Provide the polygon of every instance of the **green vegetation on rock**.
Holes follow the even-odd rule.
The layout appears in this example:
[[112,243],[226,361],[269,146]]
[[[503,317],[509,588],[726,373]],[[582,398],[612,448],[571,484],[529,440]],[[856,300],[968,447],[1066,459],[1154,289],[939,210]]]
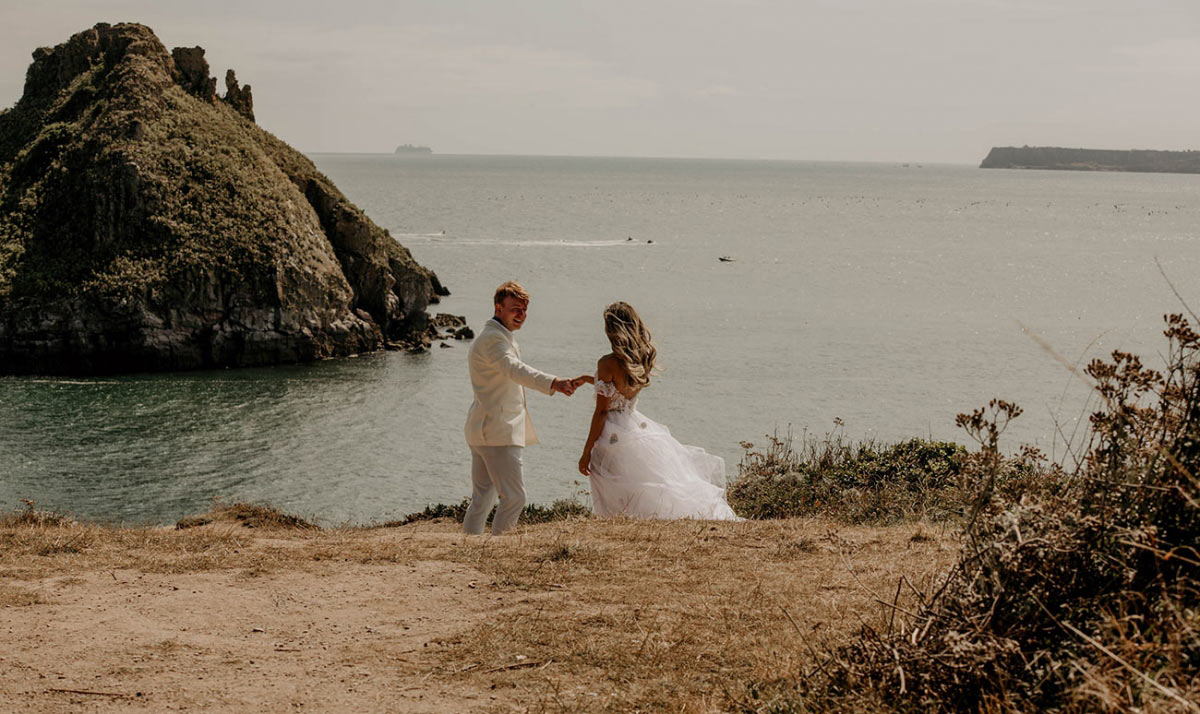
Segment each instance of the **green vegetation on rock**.
[[1200,173],[1200,152],[1189,151],[1135,150],[1108,150],[1075,148],[1022,146],[1024,147],[993,147],[981,163],[980,168],[1044,169],[1051,170],[1151,172],[1174,173]]
[[239,87],[231,71],[226,75],[226,97],[218,96],[201,48],[166,50],[149,29],[137,24],[98,25],[55,47],[36,50],[21,101],[0,115],[0,372],[97,372],[270,364],[352,354],[419,337],[427,325],[426,306],[444,292],[434,275],[342,195],[307,158],[253,123],[250,87]]

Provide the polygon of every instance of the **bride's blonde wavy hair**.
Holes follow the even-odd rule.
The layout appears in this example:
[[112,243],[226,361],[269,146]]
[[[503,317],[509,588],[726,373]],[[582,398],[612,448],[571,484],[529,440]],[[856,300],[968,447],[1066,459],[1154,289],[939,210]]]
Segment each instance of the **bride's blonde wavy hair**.
[[604,311],[605,332],[610,341],[613,353],[619,360],[632,386],[643,387],[649,385],[651,373],[655,369],[657,352],[650,332],[635,309],[626,302],[615,302],[606,307]]

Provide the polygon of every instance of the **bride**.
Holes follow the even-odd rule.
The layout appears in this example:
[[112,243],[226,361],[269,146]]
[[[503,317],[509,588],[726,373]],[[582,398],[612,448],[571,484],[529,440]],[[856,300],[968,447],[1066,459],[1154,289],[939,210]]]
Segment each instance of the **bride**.
[[657,353],[649,331],[633,307],[624,302],[613,303],[604,310],[604,326],[613,351],[599,359],[596,377],[584,376],[578,380],[595,385],[596,404],[587,440],[578,467],[581,474],[589,477],[595,515],[655,518],[739,519],[725,500],[725,460],[694,446],[685,446],[672,437],[668,429],[639,413],[637,401],[641,390],[649,384]]

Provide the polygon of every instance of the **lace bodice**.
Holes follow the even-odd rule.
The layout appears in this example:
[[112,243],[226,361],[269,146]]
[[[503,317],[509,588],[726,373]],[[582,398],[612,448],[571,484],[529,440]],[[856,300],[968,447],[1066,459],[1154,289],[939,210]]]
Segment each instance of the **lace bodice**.
[[597,375],[594,386],[597,393],[610,399],[608,409],[611,412],[622,412],[629,411],[636,408],[637,395],[632,399],[628,398],[618,390],[614,382],[601,380]]

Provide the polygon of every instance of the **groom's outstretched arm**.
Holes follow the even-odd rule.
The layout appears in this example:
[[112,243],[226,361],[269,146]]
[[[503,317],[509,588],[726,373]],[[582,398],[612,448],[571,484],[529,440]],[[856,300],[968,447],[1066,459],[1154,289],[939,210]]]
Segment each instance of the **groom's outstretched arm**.
[[485,346],[484,356],[504,375],[520,385],[551,395],[560,382],[568,382],[532,367],[519,360],[508,344],[503,340],[498,339]]

